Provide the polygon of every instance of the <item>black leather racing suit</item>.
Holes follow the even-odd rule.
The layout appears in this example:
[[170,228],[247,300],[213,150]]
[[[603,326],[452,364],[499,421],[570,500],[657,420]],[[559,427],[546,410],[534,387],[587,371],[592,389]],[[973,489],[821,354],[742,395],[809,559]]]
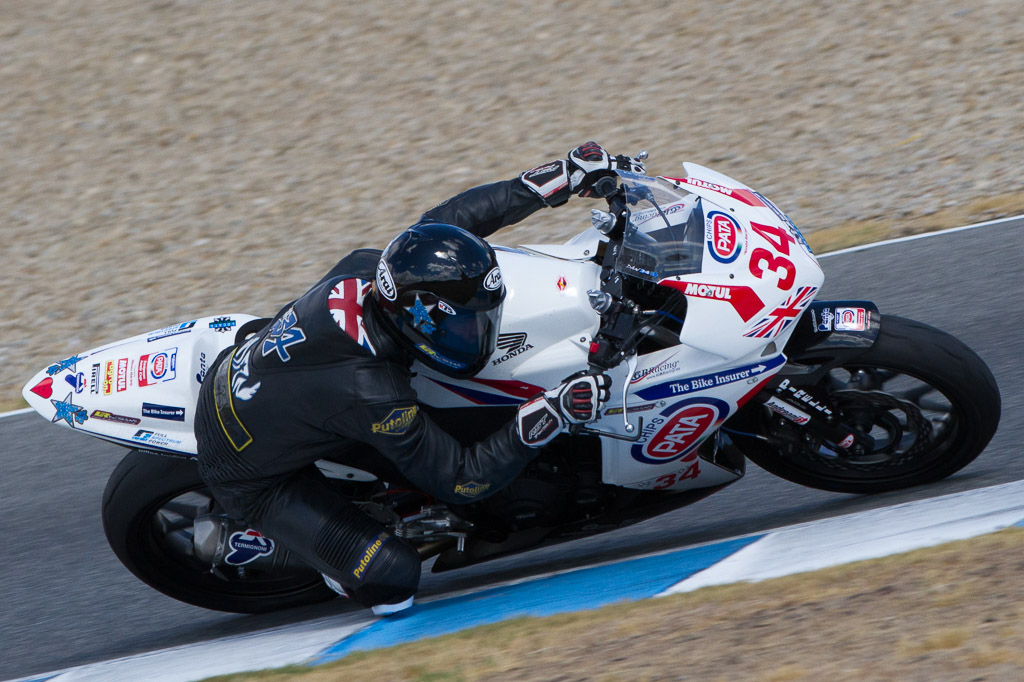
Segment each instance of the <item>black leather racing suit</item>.
[[[416,592],[421,564],[415,549],[383,528],[334,491],[313,462],[328,457],[344,461],[346,452],[376,452],[421,490],[450,503],[467,503],[494,493],[515,478],[537,451],[522,444],[512,422],[471,447],[464,447],[421,411],[410,383],[410,360],[378,325],[368,296],[380,251],[360,250],[346,257],[305,294],[281,310],[269,324],[238,346],[222,353],[209,370],[201,387],[195,426],[200,474],[229,514],[277,542],[344,586],[347,593],[365,605],[399,602]],[[546,204],[517,178],[468,190],[422,215],[421,221],[454,224],[482,237],[520,220]]]

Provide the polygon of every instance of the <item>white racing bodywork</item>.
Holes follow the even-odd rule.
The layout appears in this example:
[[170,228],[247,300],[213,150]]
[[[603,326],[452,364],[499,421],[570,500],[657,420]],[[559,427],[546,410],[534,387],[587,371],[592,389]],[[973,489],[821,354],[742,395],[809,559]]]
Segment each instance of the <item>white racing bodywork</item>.
[[56,423],[108,440],[133,447],[195,455],[196,447],[193,425],[200,381],[221,350],[233,344],[237,329],[255,316],[232,314],[195,319],[161,328],[66,358],[39,372],[23,389],[23,396],[33,408]]
[[[698,201],[704,217],[704,245],[698,273],[656,278],[658,284],[684,292],[688,305],[677,345],[630,359],[609,372],[613,380],[612,397],[599,420],[589,427],[637,440],[602,437],[603,482],[637,489],[683,489],[709,487],[732,481],[740,475],[698,455],[696,448],[786,363],[781,350],[825,278],[798,230],[770,201],[734,179],[692,164],[684,164],[688,177],[645,179],[671,198],[660,210],[635,211],[633,221],[642,231],[647,222],[685,223]],[[199,380],[219,351],[233,343],[236,329],[254,316],[220,315],[174,325],[75,356],[48,367],[31,379],[22,392],[31,406],[53,422],[129,446],[195,454],[195,439],[192,430]],[[600,265],[594,261],[601,235],[591,228],[563,246],[533,245],[516,249],[495,247],[507,290],[498,349],[476,378],[456,381],[417,364],[414,386],[423,402],[438,407],[513,406],[588,366],[588,351],[601,321],[588,302],[587,291],[600,289]]]
[[[811,303],[825,277],[799,232],[768,200],[736,180],[693,164],[684,164],[689,177],[664,181],[680,189],[675,216],[682,222],[700,196],[705,218],[705,248],[699,273],[665,278],[660,284],[682,290],[687,298],[687,310],[678,345],[636,358],[632,372],[625,361],[609,373],[613,380],[612,398],[592,429],[630,437],[623,415],[622,387],[628,382],[626,417],[640,436],[635,442],[602,438],[603,482],[641,489],[680,489],[708,487],[734,480],[738,474],[697,456],[697,447],[785,364],[781,351],[800,313]],[[594,261],[599,235],[593,228],[562,246],[531,245],[520,249],[501,249],[497,252],[508,292],[498,349],[485,369],[473,379],[456,382],[419,365],[414,385],[424,402],[440,407],[511,404],[556,385],[571,374],[587,367],[589,345],[599,326],[599,316],[589,306],[586,290],[599,288],[600,266]],[[659,220],[656,210],[647,219]]]

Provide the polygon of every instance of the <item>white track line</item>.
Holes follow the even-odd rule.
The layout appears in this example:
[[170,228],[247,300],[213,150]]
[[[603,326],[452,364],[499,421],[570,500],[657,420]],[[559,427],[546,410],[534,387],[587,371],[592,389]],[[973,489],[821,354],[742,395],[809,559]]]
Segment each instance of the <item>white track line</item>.
[[855,252],[877,247],[915,240],[984,227],[992,226],[1024,219],[1024,215],[1018,215],[990,221],[964,226],[892,239],[856,246],[815,256],[821,258]]
[[34,412],[34,409],[30,407],[20,409],[7,412],[0,413],[0,418],[15,416],[23,414]]
[[[877,247],[952,233],[956,232],[1001,224],[1024,219],[1024,214],[985,222],[915,235],[876,242],[852,247],[815,256],[819,259],[843,254],[855,252]],[[17,410],[0,413],[0,419],[33,412],[33,408],[24,408]]]

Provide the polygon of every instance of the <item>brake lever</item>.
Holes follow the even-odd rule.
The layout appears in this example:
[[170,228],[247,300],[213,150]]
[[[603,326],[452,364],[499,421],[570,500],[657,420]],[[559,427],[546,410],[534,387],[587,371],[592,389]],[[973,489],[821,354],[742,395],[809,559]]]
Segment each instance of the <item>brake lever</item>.
[[622,404],[624,429],[627,434],[636,434],[632,436],[588,428],[582,425],[574,434],[585,434],[602,436],[625,441],[634,442],[639,439],[642,433],[643,418],[639,417],[636,426],[629,422],[626,402],[631,378],[634,374],[638,361],[637,354],[632,354],[627,361],[627,374],[623,382],[622,393]]
[[641,416],[636,427],[638,430],[636,434],[632,436],[627,436],[613,432],[603,431],[583,427],[578,433],[589,435],[593,435],[615,439],[630,442],[635,442],[639,440],[642,434],[643,420]]
[[[628,420],[628,411],[626,402],[628,393],[628,389],[636,368],[638,360],[637,355],[634,353],[627,362],[627,372],[625,380],[623,381],[622,394],[622,402],[624,429],[628,433],[633,433],[635,428]],[[639,418],[641,422],[643,418]]]

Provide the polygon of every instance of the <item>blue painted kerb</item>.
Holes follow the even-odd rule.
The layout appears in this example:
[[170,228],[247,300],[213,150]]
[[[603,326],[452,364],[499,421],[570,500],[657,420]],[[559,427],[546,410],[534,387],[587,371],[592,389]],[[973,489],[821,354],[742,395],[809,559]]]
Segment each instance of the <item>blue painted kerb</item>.
[[593,609],[618,601],[629,601],[656,596],[673,585],[718,562],[763,537],[756,535],[608,565],[582,569],[518,584],[498,587],[462,596],[416,605],[404,612],[379,621],[325,650],[311,665],[318,665],[339,659],[352,652],[386,647],[430,637],[434,637],[522,616],[547,616],[565,612]]

